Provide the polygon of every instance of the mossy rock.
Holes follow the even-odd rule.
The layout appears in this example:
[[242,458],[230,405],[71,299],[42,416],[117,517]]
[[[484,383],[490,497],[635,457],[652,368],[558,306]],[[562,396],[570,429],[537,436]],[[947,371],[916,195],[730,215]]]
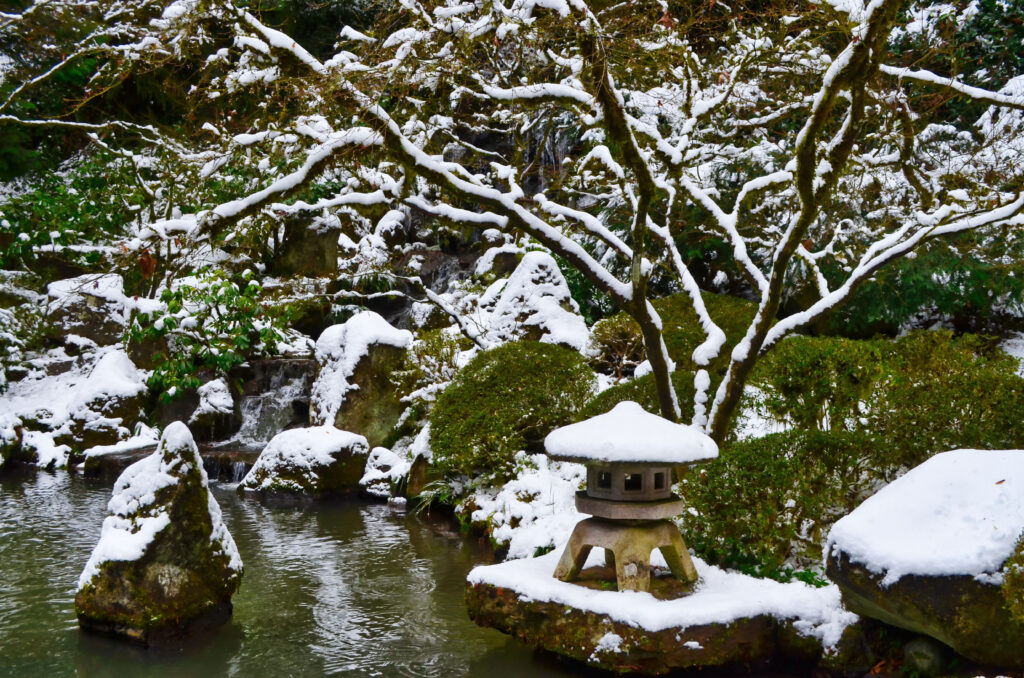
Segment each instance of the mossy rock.
[[512,342],[478,354],[439,396],[430,416],[433,463],[442,471],[450,474],[483,475],[497,482],[511,478],[517,452],[522,450],[543,452],[543,439],[551,430],[577,420],[595,385],[595,376],[578,352],[560,346],[536,342]]
[[366,355],[359,363],[350,381],[359,388],[348,393],[338,410],[333,424],[340,429],[356,432],[364,436],[372,447],[385,444],[392,430],[397,423],[404,408],[396,388],[390,377],[392,373],[403,365],[407,349],[381,344],[370,346]]
[[478,625],[499,630],[535,647],[539,647],[593,667],[622,674],[662,675],[678,669],[745,665],[770,660],[776,652],[776,621],[767,615],[737,618],[729,622],[694,625],[685,628],[671,626],[656,632],[615,620],[606,615],[579,609],[565,604],[526,599],[512,590],[483,583],[467,583],[465,591],[466,603],[470,618]]
[[866,566],[852,561],[847,554],[836,548],[828,555],[827,574],[842,590],[844,605],[853,612],[904,629],[927,635],[944,643],[964,657],[981,664],[1015,670],[1024,669],[1024,624],[1012,615],[1002,588],[998,583],[982,581],[972,575],[950,575],[936,576],[905,574],[893,583],[882,586],[883,573],[872,573]]
[[358,492],[370,448],[365,437],[329,426],[285,430],[269,442],[239,485],[239,492],[252,493],[262,500],[274,503],[298,503]]
[[35,454],[31,452],[22,445],[22,438],[23,430],[20,426],[0,427],[0,470],[19,463],[35,463]]
[[150,645],[182,636],[198,626],[224,621],[231,612],[231,597],[242,579],[242,565],[233,541],[222,521],[219,507],[210,494],[206,475],[193,439],[185,425],[177,421],[166,429],[156,452],[126,469],[116,483],[110,504],[111,514],[105,519],[102,535],[81,577],[75,601],[76,614],[83,629],[112,634]]

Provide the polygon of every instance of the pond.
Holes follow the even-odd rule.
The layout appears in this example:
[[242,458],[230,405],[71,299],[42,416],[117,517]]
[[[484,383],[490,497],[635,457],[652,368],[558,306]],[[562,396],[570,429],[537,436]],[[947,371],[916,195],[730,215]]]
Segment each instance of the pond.
[[212,485],[245,563],[245,574],[230,623],[177,649],[153,651],[78,631],[72,603],[77,579],[99,535],[111,487],[62,472],[0,477],[0,676],[311,676],[328,674],[352,676],[509,676],[536,677],[580,675],[580,668],[559,663],[495,631],[476,627],[467,617],[463,601],[463,579],[472,565],[489,560],[489,550],[453,532],[446,521],[432,521],[378,504],[337,503],[304,510],[268,507],[238,497],[232,485]]

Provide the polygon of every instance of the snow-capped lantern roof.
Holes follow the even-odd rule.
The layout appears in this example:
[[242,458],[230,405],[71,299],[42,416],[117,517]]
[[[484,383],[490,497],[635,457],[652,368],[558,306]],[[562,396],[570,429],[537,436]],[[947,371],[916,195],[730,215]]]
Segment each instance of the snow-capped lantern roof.
[[556,460],[587,463],[683,465],[718,458],[718,446],[711,438],[696,427],[672,422],[646,411],[634,401],[622,401],[606,413],[555,430],[546,437],[544,443],[547,454]]

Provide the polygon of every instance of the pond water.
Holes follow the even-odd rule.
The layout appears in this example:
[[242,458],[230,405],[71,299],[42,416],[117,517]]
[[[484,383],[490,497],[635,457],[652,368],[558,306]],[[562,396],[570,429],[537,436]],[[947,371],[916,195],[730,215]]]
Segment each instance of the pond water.
[[111,487],[62,472],[0,477],[0,676],[312,676],[328,674],[352,676],[481,676],[485,678],[580,675],[580,668],[561,664],[493,630],[478,628],[468,620],[463,601],[463,578],[474,564],[488,560],[489,551],[451,531],[445,522],[434,522],[377,504],[338,503],[305,510],[267,507],[238,497],[232,485],[212,485],[246,566],[241,588],[235,596],[232,621],[181,648],[153,651],[78,631],[72,603],[78,576],[98,538]]

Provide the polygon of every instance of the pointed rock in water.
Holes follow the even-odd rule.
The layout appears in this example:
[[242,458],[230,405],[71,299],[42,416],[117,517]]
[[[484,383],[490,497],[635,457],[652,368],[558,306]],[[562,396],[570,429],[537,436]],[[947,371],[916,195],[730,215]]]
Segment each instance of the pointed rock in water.
[[74,605],[81,628],[122,636],[149,644],[181,637],[195,628],[224,622],[231,614],[231,597],[242,580],[242,563],[233,540],[223,522],[219,506],[209,491],[207,477],[189,428],[179,421],[167,426],[156,452],[127,468],[115,484],[100,539],[82,573]]
[[297,499],[318,499],[359,490],[359,482],[364,473],[369,449],[365,436],[327,426],[287,430],[275,436],[263,450],[250,471],[239,485],[239,490],[257,493],[261,498],[291,501]]

